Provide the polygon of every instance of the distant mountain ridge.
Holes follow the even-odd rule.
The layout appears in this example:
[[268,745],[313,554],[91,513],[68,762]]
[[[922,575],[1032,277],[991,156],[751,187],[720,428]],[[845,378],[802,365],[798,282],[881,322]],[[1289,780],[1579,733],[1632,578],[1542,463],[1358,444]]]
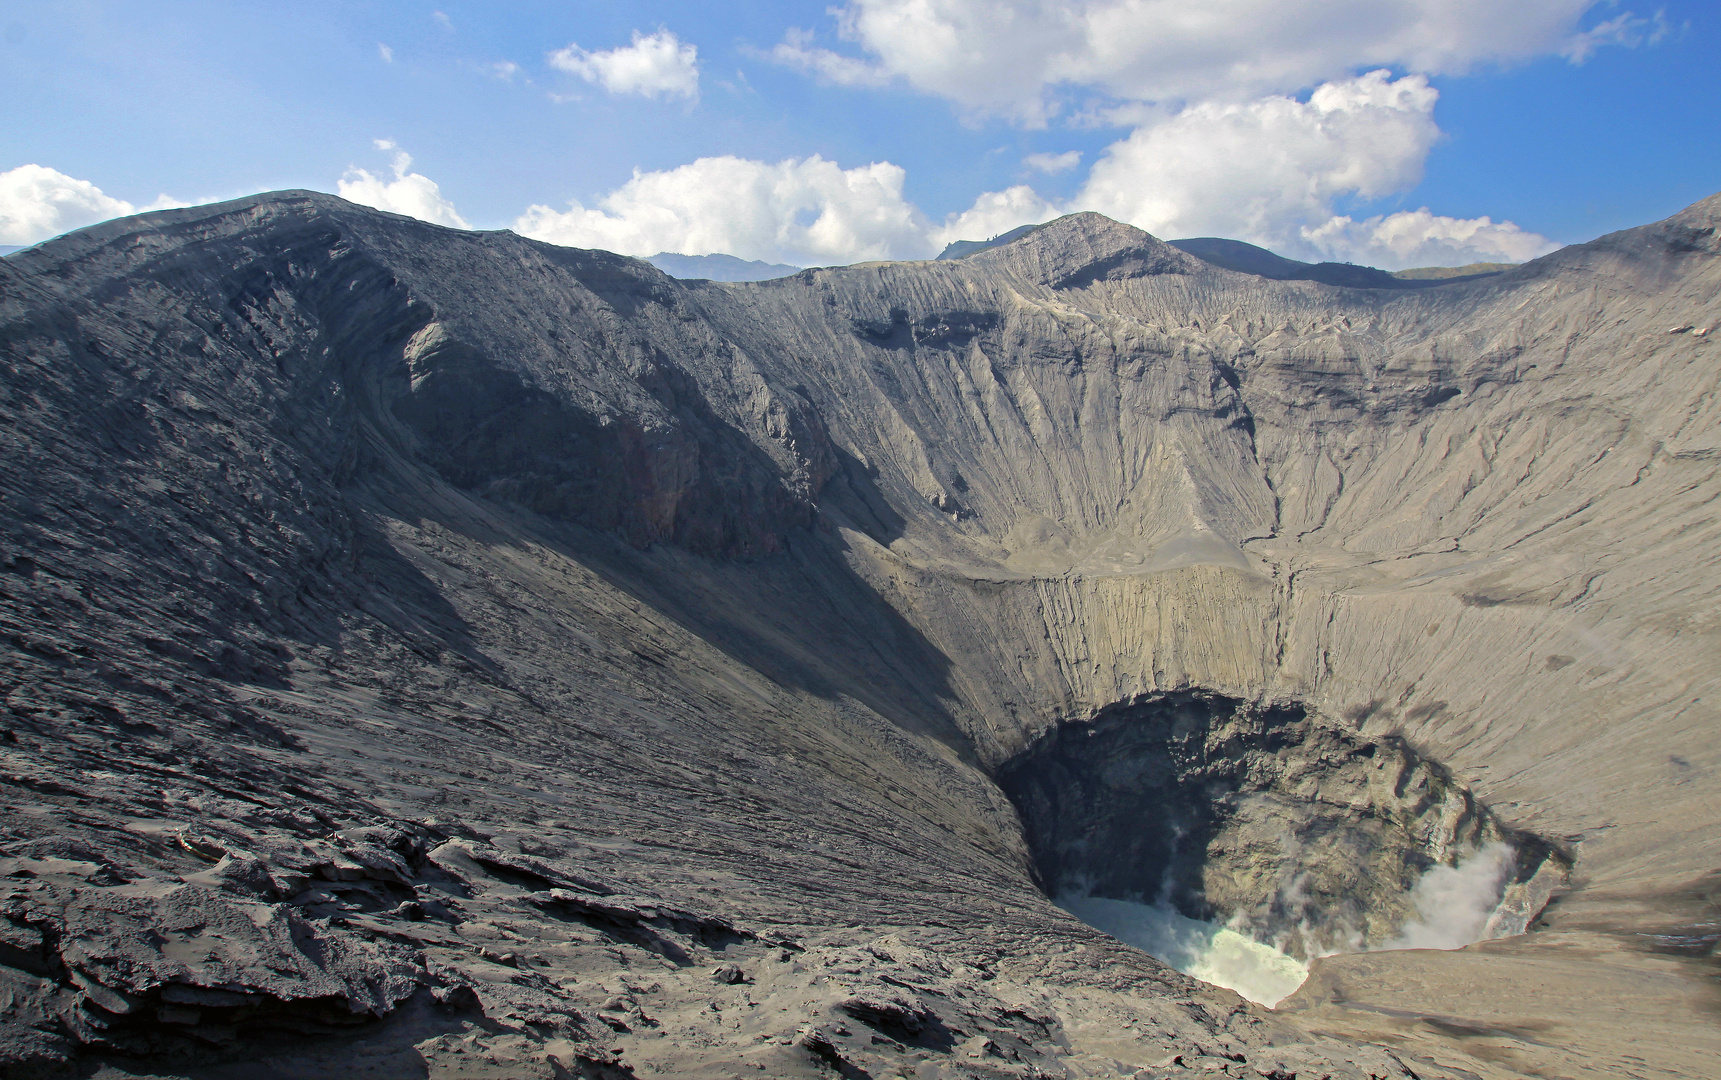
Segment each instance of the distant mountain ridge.
[[948,245],[936,258],[942,260],[960,259],[984,250],[1013,242],[1039,229],[1043,225],[1024,225],[985,241],[955,241]]
[[1507,263],[1478,262],[1456,267],[1428,267],[1408,269],[1393,272],[1394,276],[1405,280],[1428,279],[1445,279],[1479,277],[1512,269],[1521,264]]
[[1433,267],[1391,272],[1372,267],[1332,262],[1310,263],[1285,258],[1267,249],[1241,241],[1211,237],[1168,241],[1173,246],[1218,267],[1277,280],[1309,280],[1342,287],[1389,289],[1419,289],[1487,276],[1509,268],[1511,264],[1471,264],[1491,268],[1466,274],[1472,267],[1450,268]]
[[730,282],[769,280],[789,276],[802,271],[802,267],[785,264],[773,264],[755,260],[744,260],[732,255],[718,253],[696,256],[663,252],[645,260],[672,277],[679,279],[700,279]]
[[[1168,241],[1169,245],[1222,269],[1253,274],[1275,280],[1308,280],[1341,287],[1403,290],[1425,288],[1489,276],[1512,268],[1516,263],[1475,263],[1460,267],[1427,267],[1390,272],[1367,266],[1333,262],[1311,263],[1286,258],[1260,246],[1214,236]],[[1043,227],[1028,224],[985,241],[957,241],[950,244],[936,257],[940,260],[961,259],[1017,240]]]

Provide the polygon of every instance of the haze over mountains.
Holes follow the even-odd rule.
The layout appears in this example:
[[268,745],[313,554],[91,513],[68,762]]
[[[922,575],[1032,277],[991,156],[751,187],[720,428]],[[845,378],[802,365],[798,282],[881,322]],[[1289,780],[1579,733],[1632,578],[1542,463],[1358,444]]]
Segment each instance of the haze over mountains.
[[[1282,257],[1266,249],[1239,241],[1215,238],[1172,240],[1170,244],[1216,266],[1279,280],[1306,280],[1358,288],[1415,288],[1449,280],[1477,277],[1510,269],[1515,264],[1481,263],[1463,267],[1430,267],[1391,272],[1345,263],[1307,263]],[[646,260],[675,278],[726,281],[757,281],[789,276],[803,267],[741,259],[723,254],[693,256],[660,252]],[[955,241],[939,253],[938,260],[961,258],[1019,239],[1042,226],[1029,224],[984,241]]]
[[[1261,247],[1236,240],[1204,237],[1167,241],[1171,245],[1218,267],[1278,280],[1304,280],[1355,288],[1420,288],[1432,284],[1502,272],[1517,264],[1480,263],[1462,267],[1425,267],[1389,272],[1348,263],[1309,263],[1286,258]],[[961,258],[1023,238],[1043,226],[1025,225],[985,241],[957,241],[947,246],[937,257],[941,260]]]
[[802,267],[751,260],[744,260],[727,254],[711,254],[696,256],[668,253],[660,253],[645,260],[673,277],[684,279],[702,279],[718,281],[749,281],[768,280],[791,275],[800,271]]
[[[17,1075],[438,1076],[1693,1077],[1721,1061],[1713,951],[1720,815],[1717,695],[1721,199],[1489,276],[1412,288],[1354,288],[1234,272],[1096,214],[1075,214],[964,258],[817,269],[757,284],[678,280],[638,259],[426,224],[305,191],[108,221],[0,261],[0,668],[4,681],[0,1060]],[[1165,901],[1272,937],[1314,961],[1309,982],[1272,1012],[1188,977],[1072,918],[1056,897]],[[1504,845],[1492,929],[1508,935],[1455,951],[1383,951],[1412,925],[1420,881]]]

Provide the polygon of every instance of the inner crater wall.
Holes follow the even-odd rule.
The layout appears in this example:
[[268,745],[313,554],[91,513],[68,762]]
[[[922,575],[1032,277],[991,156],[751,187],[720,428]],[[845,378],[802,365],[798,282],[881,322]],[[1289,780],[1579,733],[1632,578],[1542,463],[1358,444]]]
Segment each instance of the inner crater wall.
[[1217,694],[1191,691],[1140,697],[1055,727],[998,771],[999,782],[1018,809],[1033,853],[1036,878],[1049,896],[1096,896],[1172,905],[1190,917],[1226,920],[1303,958],[1389,942],[1416,916],[1415,886],[1433,866],[1452,866],[1501,844],[1513,853],[1498,886],[1507,912],[1496,932],[1520,931],[1570,865],[1568,858],[1540,837],[1506,827],[1441,765],[1420,756],[1399,737],[1368,738],[1333,724],[1297,704],[1256,704]]

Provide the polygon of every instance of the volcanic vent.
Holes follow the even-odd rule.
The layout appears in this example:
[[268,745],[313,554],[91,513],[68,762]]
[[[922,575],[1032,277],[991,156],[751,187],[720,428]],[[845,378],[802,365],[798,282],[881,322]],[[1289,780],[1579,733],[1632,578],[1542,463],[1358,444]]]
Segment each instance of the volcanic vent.
[[[1217,924],[1304,961],[1320,955],[1381,947],[1454,947],[1523,932],[1569,870],[1569,859],[1546,840],[1504,825],[1436,763],[1424,760],[1397,737],[1367,738],[1316,718],[1300,705],[1256,706],[1219,695],[1181,691],[1115,704],[1084,720],[1060,724],[998,770],[999,782],[1021,814],[1041,888],[1072,911],[1129,940],[1125,909],[1094,900],[1126,901]],[[1199,969],[1207,959],[1198,950],[1180,966]],[[1186,952],[1167,931],[1162,949]],[[1428,896],[1430,875],[1446,892]]]

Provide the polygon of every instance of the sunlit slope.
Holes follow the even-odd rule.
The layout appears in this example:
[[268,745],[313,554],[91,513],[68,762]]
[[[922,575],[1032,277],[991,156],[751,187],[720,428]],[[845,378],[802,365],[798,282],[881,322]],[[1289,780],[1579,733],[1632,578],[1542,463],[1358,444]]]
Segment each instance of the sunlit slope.
[[[700,301],[766,372],[800,380],[845,460],[820,499],[862,567],[915,585],[885,592],[959,664],[975,714],[1009,750],[1032,725],[1140,693],[1186,685],[1301,697],[1375,728],[1403,730],[1462,768],[1489,765],[1483,788],[1574,835],[1613,822],[1605,805],[1642,785],[1675,802],[1693,793],[1667,758],[1708,762],[1700,736],[1715,723],[1702,701],[1713,655],[1714,547],[1714,337],[1694,333],[1718,322],[1713,199],[1667,222],[1570,249],[1499,278],[1398,295],[1272,281],[1215,270],[1124,226],[1081,215],[965,261],[815,271],[762,287],[706,289]],[[1693,847],[1667,873],[1699,870],[1714,854]]]

